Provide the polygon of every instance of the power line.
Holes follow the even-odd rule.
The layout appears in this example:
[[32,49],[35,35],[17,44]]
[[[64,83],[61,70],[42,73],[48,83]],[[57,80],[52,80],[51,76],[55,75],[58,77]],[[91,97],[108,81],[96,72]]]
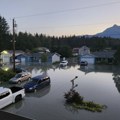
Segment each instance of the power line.
[[31,29],[39,29],[40,28],[45,29],[58,28],[56,29],[61,28],[75,27],[85,26],[89,26],[93,25],[91,26],[95,25],[96,27],[96,25],[107,24],[112,24],[114,22],[106,22],[108,21],[104,22],[92,23],[76,24],[69,25],[59,26],[44,26],[30,27],[19,27],[19,29],[26,29],[24,28]]
[[23,16],[17,16],[14,18],[20,19],[21,18],[34,17],[34,16],[47,15],[53,14],[64,13],[74,11],[78,11],[84,9],[94,8],[97,7],[106,6],[114,4],[119,4],[120,2],[120,1],[116,1],[114,2],[104,3],[102,4],[94,5],[83,7],[71,9],[62,10],[50,12],[47,12],[34,14]]

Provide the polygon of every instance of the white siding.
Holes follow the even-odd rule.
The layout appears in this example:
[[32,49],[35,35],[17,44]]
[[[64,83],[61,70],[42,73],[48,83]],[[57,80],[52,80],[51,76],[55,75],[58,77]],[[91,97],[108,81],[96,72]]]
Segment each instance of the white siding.
[[90,64],[94,64],[94,58],[81,58],[81,61],[87,61],[89,65]]
[[1,57],[3,61],[3,63],[9,63],[10,61],[10,57],[7,53],[6,55],[2,55]]
[[60,60],[60,56],[59,56],[55,54],[52,56],[52,63],[57,62],[61,61]]
[[84,55],[80,57],[80,61],[87,61],[89,65],[90,64],[94,64],[95,62],[95,57],[91,54],[87,55]]

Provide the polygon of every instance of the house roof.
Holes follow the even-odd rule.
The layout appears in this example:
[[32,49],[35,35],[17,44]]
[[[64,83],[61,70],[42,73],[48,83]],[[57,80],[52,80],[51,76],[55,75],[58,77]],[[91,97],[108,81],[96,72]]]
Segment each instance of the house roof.
[[56,55],[60,57],[61,55],[58,53],[47,53],[48,57],[51,57],[56,54]]
[[62,56],[58,53],[52,53],[52,55],[56,54],[58,56]]
[[112,51],[101,51],[93,52],[92,54],[96,56],[96,58],[113,58],[116,51],[114,50],[110,50]]
[[88,48],[88,50],[90,49],[86,46],[83,46],[79,49],[87,50]]
[[34,57],[41,57],[41,53],[32,53],[31,56]]
[[18,54],[20,55],[16,55],[16,57],[22,56],[27,57],[31,57],[33,55],[29,54]]
[[[25,52],[21,50],[15,50],[15,54],[24,54]],[[9,54],[13,54],[13,50],[8,50]]]
[[48,48],[44,47],[39,47],[35,49],[38,50],[40,52],[50,52],[50,50]]

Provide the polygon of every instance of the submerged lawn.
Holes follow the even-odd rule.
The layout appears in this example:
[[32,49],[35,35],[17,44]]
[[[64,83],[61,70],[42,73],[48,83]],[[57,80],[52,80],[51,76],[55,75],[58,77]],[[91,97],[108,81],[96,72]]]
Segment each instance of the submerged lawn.
[[67,93],[65,93],[64,97],[66,100],[66,104],[68,104],[68,105],[73,107],[74,108],[79,109],[83,109],[94,112],[103,112],[101,111],[107,107],[105,105],[101,105],[93,102],[91,101],[84,101],[82,96],[78,95],[80,94],[74,90],[71,90]]

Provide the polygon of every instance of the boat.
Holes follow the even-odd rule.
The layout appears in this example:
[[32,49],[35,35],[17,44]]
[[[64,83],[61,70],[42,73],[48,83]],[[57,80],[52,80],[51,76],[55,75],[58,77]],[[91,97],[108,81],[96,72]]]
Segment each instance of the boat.
[[66,60],[64,60],[60,62],[60,66],[67,66],[68,65],[68,61]]
[[81,61],[80,64],[80,66],[87,66],[88,64],[88,62],[86,61]]

